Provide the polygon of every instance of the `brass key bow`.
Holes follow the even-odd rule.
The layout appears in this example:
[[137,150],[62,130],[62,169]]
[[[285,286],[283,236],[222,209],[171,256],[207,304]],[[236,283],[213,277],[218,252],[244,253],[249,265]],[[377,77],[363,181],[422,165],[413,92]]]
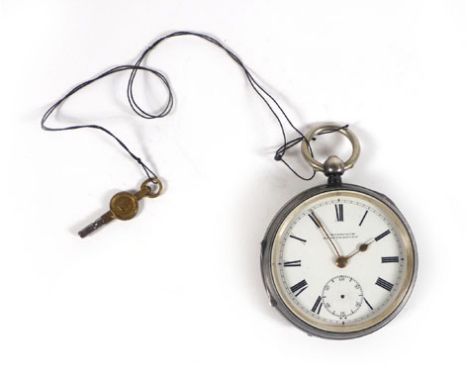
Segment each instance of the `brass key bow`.
[[[134,193],[128,192],[119,192],[113,196],[110,202],[110,210],[104,214],[99,218],[78,232],[78,234],[82,239],[92,233],[104,225],[115,219],[122,220],[129,220],[137,215],[139,208],[139,201],[145,197],[151,198],[155,198],[160,195],[163,189],[162,182],[157,178],[150,178],[141,183],[140,190]],[[155,188],[149,185],[152,184]]]

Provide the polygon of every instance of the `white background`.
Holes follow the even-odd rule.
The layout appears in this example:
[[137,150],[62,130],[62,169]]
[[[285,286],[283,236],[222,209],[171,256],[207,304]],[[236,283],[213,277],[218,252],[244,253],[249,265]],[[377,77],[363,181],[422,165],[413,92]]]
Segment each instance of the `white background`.
[[[468,18],[466,1],[180,1],[40,1],[0,0],[1,123],[0,134],[2,218],[0,264],[0,381],[8,381],[304,381],[313,379],[379,381],[438,378],[461,379],[466,373],[467,310],[467,208],[466,197]],[[108,138],[94,131],[50,133],[39,130],[39,119],[47,107],[72,86],[116,64],[131,63],[154,38],[181,28],[210,33],[230,45],[276,94],[302,129],[314,121],[348,121],[362,142],[362,157],[345,179],[386,193],[397,203],[413,227],[420,250],[419,278],[413,295],[403,313],[381,331],[361,339],[338,342],[309,337],[290,325],[268,305],[259,270],[259,243],[271,218],[283,203],[301,191],[325,181],[321,174],[307,184],[271,158],[282,138],[274,120],[248,86],[239,68],[217,49],[191,37],[170,41],[152,54],[147,64],[168,74],[176,92],[176,109],[167,119],[147,121],[133,115],[125,101],[125,75],[117,75],[79,94],[60,110],[55,126],[73,122],[96,122],[112,129],[146,160],[154,164],[167,183],[166,194],[157,200],[146,201],[140,215],[131,222],[115,222],[84,241],[77,237],[77,230],[104,212],[110,196],[118,190],[133,189],[144,179],[137,165]],[[165,96],[157,83],[139,81],[139,93],[147,107],[157,109]],[[339,142],[339,153],[345,156],[348,146],[329,136],[321,140],[331,149]],[[301,170],[308,171],[297,153],[292,156]]]

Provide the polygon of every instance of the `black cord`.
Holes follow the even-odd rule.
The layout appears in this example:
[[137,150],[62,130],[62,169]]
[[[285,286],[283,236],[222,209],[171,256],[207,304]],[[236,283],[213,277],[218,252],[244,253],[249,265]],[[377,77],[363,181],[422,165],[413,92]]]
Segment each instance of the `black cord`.
[[[87,86],[103,78],[116,73],[128,70],[142,70],[153,74],[162,79],[163,83],[166,83],[164,77],[157,71],[147,67],[132,65],[123,65],[114,67],[89,80],[82,83],[76,86],[51,106],[42,117],[41,124],[42,129],[49,131],[61,131],[74,130],[86,128],[95,129],[99,130],[109,135],[142,167],[148,179],[154,178],[158,178],[155,172],[147,165],[143,161],[143,160],[133,153],[124,142],[109,130],[101,126],[94,124],[75,125],[58,128],[53,128],[46,125],[47,120],[54,111],[70,97],[77,92]],[[168,83],[167,85],[168,92],[171,92]]]
[[[306,139],[302,132],[293,124],[291,120],[275,98],[261,86],[238,56],[231,50],[218,40],[206,34],[196,32],[184,31],[177,31],[161,37],[153,42],[141,55],[136,62],[136,65],[140,65],[151,51],[164,41],[171,38],[183,36],[192,36],[200,38],[207,41],[220,48],[235,62],[241,67],[249,83],[255,92],[263,101],[274,116],[277,121],[282,133],[283,143],[276,152],[274,159],[278,161],[282,161],[295,175],[304,180],[311,180],[315,175],[315,171],[308,177],[301,176],[284,158],[286,151],[304,139]],[[145,111],[139,106],[135,100],[133,92],[134,82],[138,69],[134,69],[131,73],[128,83],[127,90],[127,98],[133,110],[139,115],[144,118],[159,118],[163,117],[169,113],[172,107],[172,103],[167,105],[159,114],[152,114]],[[268,99],[277,107],[281,114],[292,128],[301,137],[289,141],[287,140],[284,126],[280,116],[275,110],[268,100]],[[171,97],[173,92],[170,92]]]
[[[304,180],[310,180],[316,175],[314,170],[310,176],[306,177],[299,174],[284,158],[287,151],[297,144],[306,139],[303,133],[296,127],[275,98],[261,86],[237,55],[218,40],[206,34],[186,31],[178,31],[161,37],[155,41],[143,52],[134,65],[123,65],[114,67],[91,79],[76,86],[51,106],[45,113],[41,121],[41,128],[48,131],[58,131],[75,130],[84,128],[97,129],[111,136],[143,169],[148,178],[158,178],[155,172],[128,148],[126,144],[109,130],[101,126],[93,124],[74,125],[60,128],[53,128],[45,124],[53,112],[70,97],[83,88],[97,81],[114,73],[131,70],[127,88],[127,99],[134,112],[141,117],[147,119],[163,118],[171,112],[174,104],[174,94],[169,82],[165,75],[158,71],[142,65],[142,63],[148,54],[162,42],[168,39],[181,36],[194,36],[207,41],[222,49],[235,62],[241,67],[249,83],[255,92],[264,102],[277,121],[281,131],[283,143],[277,150],[274,157],[275,160],[283,162],[295,175]],[[135,100],[133,90],[135,77],[138,71],[144,71],[154,75],[161,80],[168,94],[167,101],[161,111],[155,114],[149,113],[142,109]],[[299,136],[288,141],[286,135],[282,117]],[[344,126],[336,129],[337,130],[348,127]],[[279,114],[275,109],[279,109]]]

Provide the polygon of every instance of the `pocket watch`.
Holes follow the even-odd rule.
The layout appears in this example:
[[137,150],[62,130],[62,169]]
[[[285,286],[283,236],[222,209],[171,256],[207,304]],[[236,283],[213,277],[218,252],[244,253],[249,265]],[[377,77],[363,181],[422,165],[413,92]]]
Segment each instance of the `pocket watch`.
[[[366,335],[383,327],[399,313],[409,298],[415,282],[417,270],[417,251],[415,241],[408,223],[393,202],[383,194],[357,185],[342,183],[341,176],[354,165],[360,154],[360,145],[356,135],[348,128],[339,130],[339,125],[328,123],[313,128],[306,134],[302,146],[302,154],[315,171],[323,172],[328,178],[329,183],[306,190],[289,201],[276,215],[269,226],[262,242],[261,267],[264,284],[271,303],[291,323],[311,335],[334,339],[347,339]],[[345,162],[336,156],[330,156],[323,164],[314,158],[309,143],[315,136],[336,131],[343,135],[352,143],[352,154]]]

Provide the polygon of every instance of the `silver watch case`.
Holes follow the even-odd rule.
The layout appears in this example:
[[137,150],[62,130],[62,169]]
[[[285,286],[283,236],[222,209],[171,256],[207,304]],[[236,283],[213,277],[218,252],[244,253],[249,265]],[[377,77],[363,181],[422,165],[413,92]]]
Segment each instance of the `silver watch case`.
[[[309,189],[299,194],[284,205],[276,215],[270,224],[261,245],[261,268],[263,280],[271,305],[277,309],[287,319],[294,325],[308,334],[329,339],[349,339],[363,336],[371,333],[383,327],[396,317],[406,303],[414,287],[416,279],[418,264],[418,257],[416,245],[412,232],[405,218],[391,200],[384,195],[375,191],[359,186],[351,184],[342,184],[338,185],[323,185]],[[346,190],[358,192],[368,195],[377,199],[383,203],[393,211],[398,217],[408,232],[413,249],[414,257],[414,265],[410,285],[399,305],[395,308],[391,314],[381,321],[374,325],[365,329],[353,332],[341,333],[323,330],[310,325],[294,315],[282,300],[274,284],[271,266],[271,260],[273,244],[278,230],[285,219],[293,209],[306,200],[321,193],[341,190]]]

